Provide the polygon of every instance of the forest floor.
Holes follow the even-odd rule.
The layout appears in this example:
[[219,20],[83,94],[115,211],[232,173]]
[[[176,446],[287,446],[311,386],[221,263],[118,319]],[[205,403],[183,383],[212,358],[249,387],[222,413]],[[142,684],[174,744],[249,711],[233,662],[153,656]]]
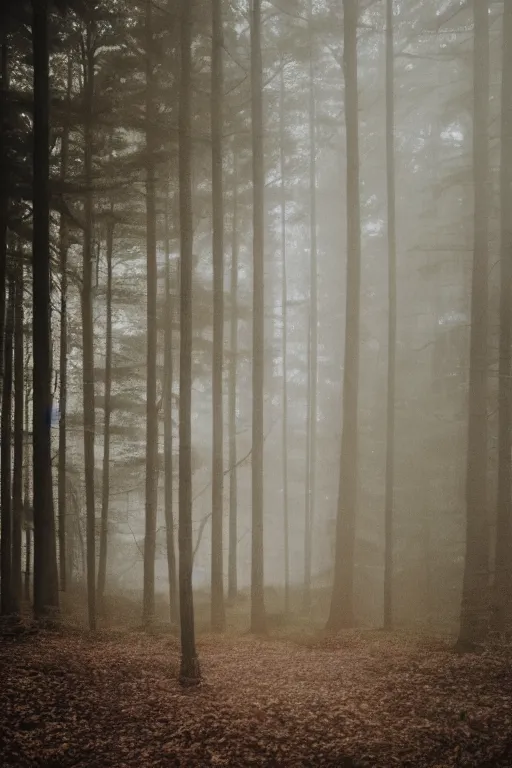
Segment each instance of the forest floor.
[[333,637],[282,636],[259,640],[248,635],[201,636],[197,644],[204,680],[197,688],[183,688],[178,684],[179,650],[177,638],[169,634],[149,635],[139,631],[100,630],[94,637],[78,630],[36,631],[0,635],[0,765],[4,768],[81,768],[124,768],[170,766],[290,766],[371,767],[375,768],[473,766],[480,768],[512,767],[512,652],[494,647],[476,655],[456,655],[447,642],[379,632],[352,632]]

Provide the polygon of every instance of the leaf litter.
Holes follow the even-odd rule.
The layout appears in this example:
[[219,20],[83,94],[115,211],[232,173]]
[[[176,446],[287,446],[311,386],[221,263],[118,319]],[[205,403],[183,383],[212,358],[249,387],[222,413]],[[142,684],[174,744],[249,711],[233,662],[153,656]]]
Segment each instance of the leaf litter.
[[512,768],[512,653],[494,648],[477,655],[455,655],[448,644],[413,641],[397,635],[350,633],[307,645],[282,639],[271,641],[245,636],[202,636],[198,645],[204,679],[200,687],[185,689],[178,684],[179,647],[175,638],[132,633],[122,637],[100,632],[97,637],[43,631],[10,641],[0,639],[0,759],[1,768],[120,768],[180,766],[265,766],[363,768],[471,768]]

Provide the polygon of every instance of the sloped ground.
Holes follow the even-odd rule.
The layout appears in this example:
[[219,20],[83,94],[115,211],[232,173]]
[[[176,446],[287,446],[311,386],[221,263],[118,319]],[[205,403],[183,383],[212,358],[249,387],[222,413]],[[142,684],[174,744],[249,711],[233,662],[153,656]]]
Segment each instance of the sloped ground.
[[196,689],[181,689],[176,680],[179,658],[176,638],[146,636],[141,633],[101,633],[93,640],[80,633],[61,634],[43,632],[0,641],[0,763],[3,768],[38,766],[48,768],[170,766],[294,766],[373,766],[377,768],[471,766],[501,768],[512,767],[512,656],[496,649],[477,656],[457,656],[441,643],[424,644],[396,636],[348,634],[334,640],[319,640],[308,644],[286,640],[258,640],[250,637],[202,638],[198,644],[205,681]]

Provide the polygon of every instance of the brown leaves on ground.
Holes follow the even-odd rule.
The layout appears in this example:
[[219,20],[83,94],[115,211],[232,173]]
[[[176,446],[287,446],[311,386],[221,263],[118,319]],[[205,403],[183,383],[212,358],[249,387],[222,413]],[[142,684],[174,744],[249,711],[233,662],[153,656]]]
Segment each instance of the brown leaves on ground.
[[198,644],[204,681],[198,688],[184,689],[178,685],[179,650],[175,640],[133,634],[123,638],[103,634],[94,639],[75,634],[71,636],[42,632],[0,642],[0,760],[2,768],[33,766],[44,768],[128,768],[146,766],[270,766],[370,766],[376,768],[474,766],[480,768],[512,767],[512,670],[510,656],[503,652],[490,651],[478,656],[457,656],[445,645],[434,646],[378,635],[350,635],[308,647],[291,642],[258,640],[250,637],[205,638]]

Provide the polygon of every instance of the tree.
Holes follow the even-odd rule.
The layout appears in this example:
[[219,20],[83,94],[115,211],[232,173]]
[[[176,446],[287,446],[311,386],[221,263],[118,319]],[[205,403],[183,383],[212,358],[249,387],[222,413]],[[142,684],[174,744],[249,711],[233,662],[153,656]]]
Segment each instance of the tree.
[[[66,423],[67,401],[67,381],[68,323],[67,312],[69,231],[67,218],[65,213],[61,213],[60,218],[59,246],[60,286],[60,311],[59,384],[59,438],[58,461],[58,521],[60,589],[66,592],[67,584],[66,564],[67,560],[66,545],[66,508],[67,504],[66,491],[67,484],[66,475],[66,458],[67,444]],[[63,186],[67,179],[69,160],[70,124],[71,101],[73,84],[73,61],[71,55],[68,55],[66,105],[66,116],[62,133],[60,157],[60,178]]]
[[308,452],[309,456],[308,469],[308,492],[306,500],[305,541],[305,571],[303,605],[304,610],[307,614],[310,609],[311,595],[312,543],[313,521],[315,508],[316,486],[317,406],[318,352],[318,310],[317,261],[316,162],[316,111],[313,28],[313,2],[309,0],[308,17],[309,67],[309,198],[310,212],[310,303],[308,340],[309,354],[308,389],[308,401],[307,410],[309,443]]
[[225,628],[225,617],[223,573],[223,380],[224,308],[224,234],[223,173],[223,33],[222,0],[212,0],[212,27],[211,110],[212,151],[212,198],[213,220],[213,279],[214,287],[213,304],[213,345],[212,400],[213,422],[212,474],[211,609],[211,618],[212,630],[221,631]]
[[115,222],[113,205],[111,205],[110,212],[106,224],[106,262],[107,270],[106,303],[105,361],[104,419],[103,452],[102,502],[101,511],[100,540],[98,572],[98,583],[97,590],[99,607],[103,610],[104,597],[106,582],[110,488],[110,449],[112,373],[112,299],[113,277],[113,257]]
[[52,497],[51,447],[51,340],[50,317],[50,251],[49,170],[49,53],[48,0],[33,2],[32,38],[34,67],[33,166],[33,259],[32,265],[33,327],[33,509],[34,517],[34,609],[36,617],[42,617],[50,610],[58,609],[58,585],[55,534],[55,524]]
[[8,122],[9,71],[8,11],[5,5],[0,13],[0,140],[0,176],[3,180],[0,191],[0,393],[3,385],[3,365],[4,355],[3,351],[4,337],[6,278],[7,252],[7,236],[9,209],[9,184],[7,146]]
[[[510,557],[512,541],[511,503],[512,483],[511,453],[512,373],[512,309],[511,305],[512,285],[512,224],[510,215],[512,197],[512,7],[506,2],[503,13],[503,51],[501,105],[501,158],[500,169],[501,235],[499,327],[498,440],[498,474],[494,604],[493,622],[496,629],[503,631],[510,622],[512,614],[512,576],[510,566]],[[482,633],[481,620],[478,609],[483,607],[475,591],[487,582],[487,562],[483,563],[483,553],[476,536],[485,533],[483,526],[487,524],[482,504],[486,497],[477,496],[478,508],[472,509],[471,529],[468,533],[465,579],[468,583],[464,592],[469,604],[461,628],[461,639],[473,641]],[[480,281],[478,307],[484,315],[478,315],[478,324],[474,331],[483,345],[486,323],[484,294],[487,284],[481,273],[486,272],[487,215],[485,189],[487,167],[483,163],[487,153],[479,160],[480,204],[484,208],[479,213],[479,245],[481,249],[478,277]],[[478,74],[475,66],[475,80],[479,78],[481,92],[479,105],[481,110],[486,107],[480,118],[479,131],[482,152],[487,148],[487,123],[483,122],[488,113],[488,106],[482,102],[488,94],[488,78],[485,57],[489,55],[485,46],[488,20],[484,14],[485,2],[482,9],[475,2],[475,45],[477,18],[479,23],[480,58]],[[482,447],[476,448],[476,441],[486,435],[484,420],[485,408],[480,400],[474,404],[475,411],[479,405],[479,432],[475,433],[471,451],[478,450],[477,458],[482,460]],[[479,347],[480,357],[474,363],[480,365],[474,376],[479,374],[480,398],[485,396],[482,366],[487,362]],[[484,576],[478,572],[485,566]],[[475,240],[477,220],[475,215]],[[468,530],[470,524],[468,507]]]
[[164,342],[164,479],[165,486],[164,495],[165,518],[170,609],[170,619],[172,624],[178,624],[178,587],[176,575],[176,561],[174,531],[173,496],[173,336],[172,321],[173,315],[171,281],[171,266],[169,232],[169,190],[166,191],[164,224],[165,230],[165,254],[166,258],[165,277],[165,319]]
[[231,308],[230,325],[229,388],[228,392],[229,404],[229,466],[231,470],[229,474],[229,532],[228,573],[228,596],[231,601],[236,598],[238,589],[237,584],[237,468],[237,439],[236,435],[237,393],[238,322],[238,268],[239,252],[238,217],[238,153],[236,143],[234,141],[233,160],[233,203],[232,226],[230,290],[230,304]]
[[13,461],[12,508],[13,512],[12,549],[12,582],[13,612],[19,613],[22,599],[22,541],[23,511],[23,448],[24,388],[24,332],[23,327],[24,313],[23,306],[24,294],[23,263],[22,259],[18,258],[15,270],[14,342],[14,436]]
[[288,381],[287,348],[287,305],[288,301],[287,278],[287,255],[286,208],[285,161],[285,75],[284,62],[281,62],[280,77],[280,88],[279,115],[280,135],[279,139],[280,151],[280,185],[281,249],[281,288],[282,320],[282,457],[283,485],[283,517],[284,539],[284,563],[285,613],[289,613],[289,510],[288,487]]
[[4,385],[2,391],[1,418],[1,491],[0,495],[1,509],[1,558],[0,562],[1,592],[0,613],[7,616],[13,612],[13,593],[12,548],[13,541],[12,532],[12,431],[13,347],[15,300],[15,284],[12,277],[8,281],[8,296],[5,326],[4,361]]
[[355,531],[358,479],[358,406],[359,372],[360,302],[361,240],[359,184],[358,74],[357,59],[357,26],[359,11],[359,0],[344,0],[344,46],[343,61],[345,85],[345,109],[347,176],[346,184],[347,206],[347,261],[346,284],[346,312],[342,410],[343,416],[336,532],[334,579],[329,617],[327,627],[334,632],[343,626],[350,627],[354,620],[353,591]]
[[261,633],[266,631],[264,596],[263,506],[263,460],[264,438],[264,160],[263,137],[263,99],[261,37],[261,0],[252,0],[251,15],[251,94],[252,116],[252,162],[253,184],[253,361],[252,384],[253,388],[252,427],[252,550],[251,573],[251,632]]
[[193,241],[191,159],[192,147],[191,137],[192,43],[192,0],[181,0],[180,11],[180,46],[181,64],[179,106],[179,189],[180,225],[180,373],[179,432],[179,572],[181,652],[180,681],[196,683],[200,680],[199,662],[196,654],[192,581],[192,478],[191,453],[192,335],[192,299]]
[[85,473],[86,507],[87,591],[88,595],[88,616],[89,628],[94,631],[96,627],[96,584],[95,531],[95,452],[94,448],[95,436],[95,403],[92,286],[93,252],[93,120],[96,32],[96,21],[91,16],[86,23],[83,57],[84,99],[84,143],[83,156],[85,185],[83,255],[83,271],[81,296],[82,318],[83,374],[84,467]]
[[157,373],[157,327],[156,323],[157,279],[156,205],[155,132],[155,124],[157,114],[155,100],[155,73],[153,57],[153,43],[152,0],[146,0],[146,51],[146,152],[146,233],[147,263],[147,381],[146,448],[146,504],[145,527],[143,619],[147,625],[154,619],[155,561],[157,504],[158,448]]
[[395,419],[396,338],[397,328],[396,231],[395,153],[395,124],[394,83],[394,45],[393,0],[386,0],[386,164],[387,198],[388,290],[388,349],[386,433],[385,520],[384,597],[384,629],[391,629],[393,621],[393,521],[394,487]]

